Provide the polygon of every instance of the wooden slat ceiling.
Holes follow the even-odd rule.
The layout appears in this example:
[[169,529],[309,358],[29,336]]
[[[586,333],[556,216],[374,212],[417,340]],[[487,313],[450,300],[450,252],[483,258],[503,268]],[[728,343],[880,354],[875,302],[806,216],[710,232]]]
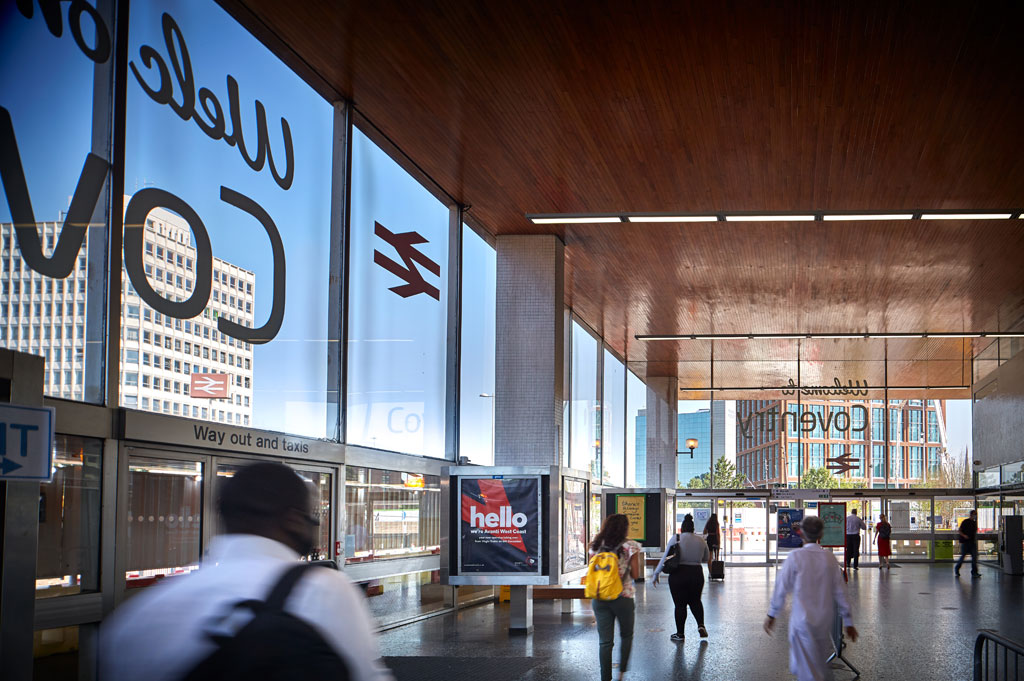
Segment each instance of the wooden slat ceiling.
[[[966,331],[1020,328],[1024,312],[1024,220],[974,221],[537,226],[523,217],[530,213],[679,212],[956,209],[1020,210],[1024,203],[1024,51],[1020,47],[1024,3],[764,2],[454,2],[225,0],[225,5],[329,96],[344,96],[455,200],[470,206],[470,220],[492,234],[555,233],[567,242],[566,303],[642,375],[676,375],[706,387],[700,346],[635,341],[633,335],[652,333],[766,333]],[[955,359],[925,355],[913,344],[889,343],[889,358],[928,366],[898,368],[907,380],[959,377],[972,344],[954,341]],[[797,354],[759,340],[725,370],[737,376],[771,365],[766,375],[789,376]],[[835,360],[862,360],[863,347],[834,345]],[[826,381],[835,366],[819,371]]]

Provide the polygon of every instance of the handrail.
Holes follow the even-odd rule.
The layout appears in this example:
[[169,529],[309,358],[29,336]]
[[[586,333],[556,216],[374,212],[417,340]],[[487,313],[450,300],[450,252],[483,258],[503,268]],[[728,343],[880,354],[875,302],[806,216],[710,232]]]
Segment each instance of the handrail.
[[[975,642],[973,659],[974,673],[974,681],[986,681],[998,679],[1019,679],[1024,656],[1024,644],[1010,640],[994,631],[981,629]],[[1000,672],[1000,656],[1002,660],[1002,677],[998,676]],[[991,667],[988,663],[991,658],[994,663]],[[1012,677],[1011,674],[1011,654],[1012,656]],[[989,650],[989,641],[993,644]]]

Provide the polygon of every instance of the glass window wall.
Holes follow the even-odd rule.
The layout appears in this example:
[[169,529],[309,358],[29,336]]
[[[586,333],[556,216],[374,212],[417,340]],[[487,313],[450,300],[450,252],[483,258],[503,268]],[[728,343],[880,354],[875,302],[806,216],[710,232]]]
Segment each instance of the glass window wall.
[[595,478],[601,478],[600,446],[601,432],[600,405],[598,391],[598,359],[599,345],[598,340],[573,319],[572,327],[571,411],[570,420],[570,468],[588,471]]
[[626,483],[627,487],[646,487],[646,384],[631,371],[627,371],[626,390]]
[[5,45],[5,57],[0,65],[0,91],[6,94],[0,109],[0,147],[4,148],[3,189],[0,208],[0,346],[44,357],[48,363],[43,392],[52,397],[99,403],[104,399],[105,307],[105,274],[111,146],[110,138],[113,67],[112,3],[103,3],[103,9],[83,0],[69,8],[80,24],[65,31],[69,7],[56,4],[44,10],[30,2],[6,3],[0,27],[0,44]]
[[348,443],[439,458],[445,457],[445,409],[449,209],[360,131],[354,129],[352,148],[351,208],[349,243],[349,297],[346,430]]
[[626,411],[625,376],[626,372],[625,365],[606,349],[604,353],[604,385],[601,412],[602,423],[601,456],[603,464],[602,484],[620,487],[625,485],[625,442],[626,432],[624,419]]
[[[124,309],[143,308],[142,317],[122,316],[122,347],[154,356],[151,384],[123,384],[125,403],[149,405],[151,410],[314,437],[337,436],[337,394],[328,366],[338,366],[337,329],[329,328],[330,259],[332,246],[330,226],[334,108],[214,2],[177,3],[159,0],[133,4],[130,10],[125,162]],[[164,96],[171,87],[168,65],[176,65],[183,60],[185,92]],[[184,383],[189,393],[171,387]],[[177,52],[167,51],[173,39]]]
[[438,476],[413,474],[397,471],[348,466],[346,470],[345,498],[346,502],[346,527],[344,543],[345,562],[350,563],[435,554],[440,552],[440,481]]
[[491,466],[494,461],[495,358],[496,346],[496,251],[472,229],[463,225],[463,234],[460,366],[461,377],[460,400],[460,455],[468,458],[471,463]]

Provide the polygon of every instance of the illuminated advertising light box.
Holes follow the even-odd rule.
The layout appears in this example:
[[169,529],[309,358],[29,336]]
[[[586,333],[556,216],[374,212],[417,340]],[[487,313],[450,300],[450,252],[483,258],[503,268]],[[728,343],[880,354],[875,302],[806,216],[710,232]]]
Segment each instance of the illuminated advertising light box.
[[564,535],[562,572],[566,573],[585,568],[588,563],[588,549],[589,537],[587,521],[588,504],[587,481],[575,478],[565,477],[563,481],[562,495],[563,527]]
[[846,503],[818,503],[818,515],[824,524],[824,533],[818,545],[825,547],[845,547],[845,533]]
[[458,479],[459,521],[458,552],[458,570],[460,575],[542,575],[542,548],[541,538],[542,502],[541,476],[505,476],[479,477],[463,476]]

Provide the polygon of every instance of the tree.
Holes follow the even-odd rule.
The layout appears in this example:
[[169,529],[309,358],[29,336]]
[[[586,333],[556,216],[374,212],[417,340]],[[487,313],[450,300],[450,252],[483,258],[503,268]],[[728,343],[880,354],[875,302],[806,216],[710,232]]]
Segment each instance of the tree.
[[819,467],[805,471],[802,476],[801,481],[801,487],[808,489],[832,489],[840,487],[840,481],[824,467]]
[[[715,460],[713,488],[718,489],[738,489],[745,487],[745,479],[743,475],[739,474],[734,464],[723,456]],[[707,489],[712,487],[711,475],[706,473],[700,476],[692,478],[686,487],[692,489]],[[684,487],[681,480],[679,486]]]

